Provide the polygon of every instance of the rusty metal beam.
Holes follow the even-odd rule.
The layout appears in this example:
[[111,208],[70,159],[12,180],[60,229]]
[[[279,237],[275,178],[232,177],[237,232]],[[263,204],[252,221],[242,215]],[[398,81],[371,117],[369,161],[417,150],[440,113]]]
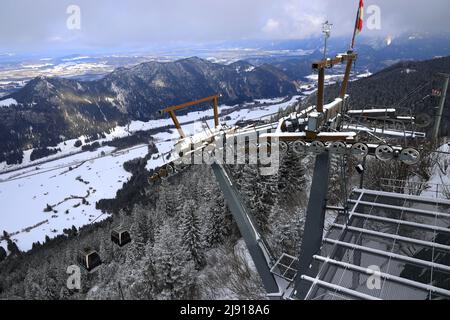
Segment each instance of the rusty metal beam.
[[216,128],[219,124],[218,109],[218,95],[214,95],[209,97],[190,102],[175,106],[172,106],[165,109],[161,110],[160,111],[161,114],[165,113],[169,113],[170,116],[181,137],[185,138],[186,136],[176,116],[175,111],[183,109],[192,106],[208,102],[213,101],[214,118],[215,126]]
[[318,79],[318,83],[317,102],[317,112],[322,113],[323,113],[324,97],[324,86],[325,74],[325,70],[324,68],[320,68],[319,70]]
[[217,100],[218,99],[218,95],[213,95],[215,96],[212,96],[194,101],[186,103],[180,105],[174,106],[169,107],[160,111],[162,113],[168,113],[171,111],[175,111],[183,109],[191,106],[200,104],[208,102],[213,100]]
[[181,138],[185,138],[186,136],[183,130],[182,129],[180,124],[178,120],[174,111],[170,111],[168,112],[173,121],[175,126],[179,133],[181,137]]
[[349,60],[354,60],[357,58],[357,54],[353,53],[349,53],[345,54],[339,55],[332,59],[324,59],[326,60],[317,61],[312,64],[312,68],[316,70],[318,70],[324,68],[330,68],[337,64],[339,64]]
[[218,96],[214,96],[213,103],[214,119],[215,128],[219,126],[218,109]]
[[340,98],[344,99],[347,92],[347,88],[349,80],[353,62],[354,61],[352,57],[348,59],[345,72],[344,78],[341,86],[340,97]]
[[344,61],[344,57],[342,56],[338,56],[338,57],[331,59],[327,59],[319,61],[314,62],[312,66],[313,69],[318,70],[325,68],[329,68],[334,66],[335,65],[343,62]]

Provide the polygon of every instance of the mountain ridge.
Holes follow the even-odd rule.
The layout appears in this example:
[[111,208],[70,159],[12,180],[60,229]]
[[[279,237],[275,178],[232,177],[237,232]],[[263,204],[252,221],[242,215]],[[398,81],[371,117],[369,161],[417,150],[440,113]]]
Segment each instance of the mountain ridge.
[[[17,105],[0,109],[0,161],[14,162],[18,153],[25,149],[52,146],[62,141],[62,137],[70,139],[84,135],[93,136],[133,120],[147,121],[157,117],[157,111],[165,107],[221,93],[221,103],[232,105],[260,98],[271,98],[296,94],[296,87],[293,81],[282,71],[270,65],[253,66],[245,62],[228,65],[217,64],[197,57],[192,57],[172,62],[145,62],[129,68],[118,68],[101,79],[90,81],[83,81],[54,77],[37,77],[33,79],[19,91],[2,98],[17,100]],[[237,68],[241,66],[248,68]]]

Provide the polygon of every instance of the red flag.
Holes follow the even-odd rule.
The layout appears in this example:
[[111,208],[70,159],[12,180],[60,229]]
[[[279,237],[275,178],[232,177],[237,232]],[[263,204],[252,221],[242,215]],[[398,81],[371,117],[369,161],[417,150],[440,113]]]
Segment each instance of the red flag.
[[363,27],[364,7],[364,5],[363,0],[360,0],[358,12],[356,22],[356,26],[355,26],[357,34],[358,33],[360,33],[362,31]]
[[363,28],[364,7],[364,3],[363,0],[360,0],[357,15],[355,26],[354,35],[353,33],[352,45],[351,47],[353,50],[355,41],[355,36],[361,32]]

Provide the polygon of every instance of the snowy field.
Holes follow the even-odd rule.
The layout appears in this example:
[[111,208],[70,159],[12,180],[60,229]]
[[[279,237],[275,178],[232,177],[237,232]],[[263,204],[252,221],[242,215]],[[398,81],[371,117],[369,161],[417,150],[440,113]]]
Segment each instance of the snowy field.
[[[122,168],[124,162],[139,157],[145,156],[147,152],[147,146],[143,146],[115,156],[112,155],[94,160],[83,162],[77,167],[69,170],[68,163],[75,163],[93,156],[88,152],[49,163],[38,170],[33,171],[14,172],[15,179],[0,184],[0,202],[2,206],[0,217],[0,229],[14,235],[12,236],[21,250],[29,250],[34,242],[45,240],[45,236],[53,237],[63,233],[63,228],[79,227],[107,217],[106,215],[101,216],[101,212],[95,209],[95,203],[101,199],[115,197],[117,190],[132,176]],[[48,204],[53,207],[51,212],[44,212]],[[98,155],[107,147],[94,152]],[[7,179],[9,174],[0,176],[1,179]],[[61,166],[61,169],[51,169],[56,166]]]
[[[256,119],[266,115],[276,113],[277,111],[295,103],[301,96],[295,96],[286,103],[280,103],[286,98],[279,98],[258,100],[257,103],[265,103],[268,105],[262,107],[252,108],[252,104],[248,103],[244,108],[239,111],[234,112],[230,115],[232,119],[226,123],[232,125],[241,120]],[[24,151],[24,158],[22,164],[18,165],[8,165],[4,162],[0,163],[0,171],[13,170],[32,165],[38,165],[42,162],[61,158],[63,156],[73,155],[81,152],[81,147],[74,147],[75,142],[79,140],[85,143],[87,137],[82,136],[77,139],[65,140],[52,149],[61,149],[61,152],[44,158],[33,161],[30,160],[30,156],[33,150],[32,149]],[[137,121],[132,121],[128,126],[118,126],[108,133],[104,139],[96,140],[100,143],[132,135],[138,131],[143,131],[165,127],[173,124],[171,119],[166,119],[152,120],[147,122]],[[198,121],[203,118],[213,116],[212,110],[206,110],[202,111],[195,111],[187,114],[178,116],[178,120],[183,124]],[[194,124],[183,126],[186,133],[193,133]],[[219,107],[220,112],[236,108],[238,106],[227,106],[223,105]],[[207,125],[214,126],[212,118]]]
[[[74,144],[77,139],[71,139],[58,145],[62,152],[34,162],[30,161],[31,149],[25,152],[23,165],[7,166],[4,162],[0,166],[0,201],[2,207],[0,213],[0,232],[7,231],[22,251],[30,250],[33,243],[38,241],[43,242],[47,234],[51,238],[63,233],[64,228],[78,227],[108,218],[95,208],[95,203],[102,199],[113,198],[124,183],[130,179],[131,175],[123,169],[123,164],[130,160],[145,156],[148,150],[146,145],[139,146],[116,152],[113,147],[103,147],[94,152],[81,152],[81,148],[75,148]],[[241,120],[257,119],[275,113],[281,108],[285,108],[295,103],[300,96],[296,96],[283,104],[283,98],[260,100],[268,105],[257,107],[249,103],[243,109],[230,113],[227,124],[232,125]],[[145,122],[135,121],[124,127],[118,127],[99,142],[130,135],[137,131],[161,128],[172,124],[170,119]],[[178,136],[175,129],[172,134],[164,132],[159,133],[153,136],[159,151],[159,155],[154,155],[147,165],[147,169],[153,169],[167,162],[165,155],[171,151],[174,141]],[[191,134],[203,129],[199,120],[206,116],[212,116],[211,110],[188,113],[179,117],[181,123],[193,122],[182,127],[186,133]],[[237,106],[220,106],[220,111],[232,109]],[[211,118],[207,123],[212,127],[214,122]],[[0,245],[6,249],[6,244],[4,240]],[[6,173],[4,170],[16,170]],[[85,137],[79,139],[84,141]]]
[[9,99],[0,100],[0,107],[8,107],[12,105],[16,105],[17,103],[17,101],[11,98],[7,98]]

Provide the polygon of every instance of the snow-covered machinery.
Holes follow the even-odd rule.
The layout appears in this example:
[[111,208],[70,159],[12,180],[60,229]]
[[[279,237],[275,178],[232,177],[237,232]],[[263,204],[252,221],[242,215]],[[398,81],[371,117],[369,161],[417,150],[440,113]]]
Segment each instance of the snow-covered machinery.
[[[380,160],[386,161],[396,159],[408,164],[417,163],[420,159],[420,154],[416,149],[406,146],[389,145],[387,141],[376,136],[387,136],[401,138],[424,138],[425,134],[421,132],[402,130],[372,128],[370,124],[361,123],[365,120],[379,120],[388,121],[393,119],[397,121],[413,121],[415,117],[398,115],[397,110],[393,108],[383,109],[348,110],[350,97],[346,94],[346,90],[350,75],[351,65],[358,56],[350,51],[346,54],[341,54],[332,59],[327,59],[313,63],[313,68],[319,72],[319,79],[316,106],[312,106],[284,117],[279,120],[277,128],[274,132],[263,134],[262,137],[269,140],[274,139],[279,140],[282,152],[286,152],[291,148],[295,153],[300,155],[308,153],[319,154],[326,150],[343,155],[350,155],[359,158],[363,158],[369,155],[375,156]],[[339,97],[330,103],[324,105],[324,85],[325,69],[346,61],[347,66]],[[376,139],[364,139],[361,133],[366,134]],[[358,122],[350,121],[357,118]]]
[[[204,154],[203,150],[215,142],[218,137],[234,132],[236,128],[220,124],[219,120],[218,103],[219,95],[214,95],[209,97],[190,102],[175,106],[169,107],[160,111],[161,114],[165,113],[169,114],[180,136],[179,140],[175,142],[172,154],[172,161],[164,166],[157,172],[149,178],[150,182],[156,181],[160,179],[165,179],[184,167],[186,165],[194,163],[193,158],[198,153]],[[205,122],[205,127],[199,132],[191,136],[187,136],[177,118],[176,111],[203,104],[212,102],[212,106],[214,114],[214,127],[210,128]]]

